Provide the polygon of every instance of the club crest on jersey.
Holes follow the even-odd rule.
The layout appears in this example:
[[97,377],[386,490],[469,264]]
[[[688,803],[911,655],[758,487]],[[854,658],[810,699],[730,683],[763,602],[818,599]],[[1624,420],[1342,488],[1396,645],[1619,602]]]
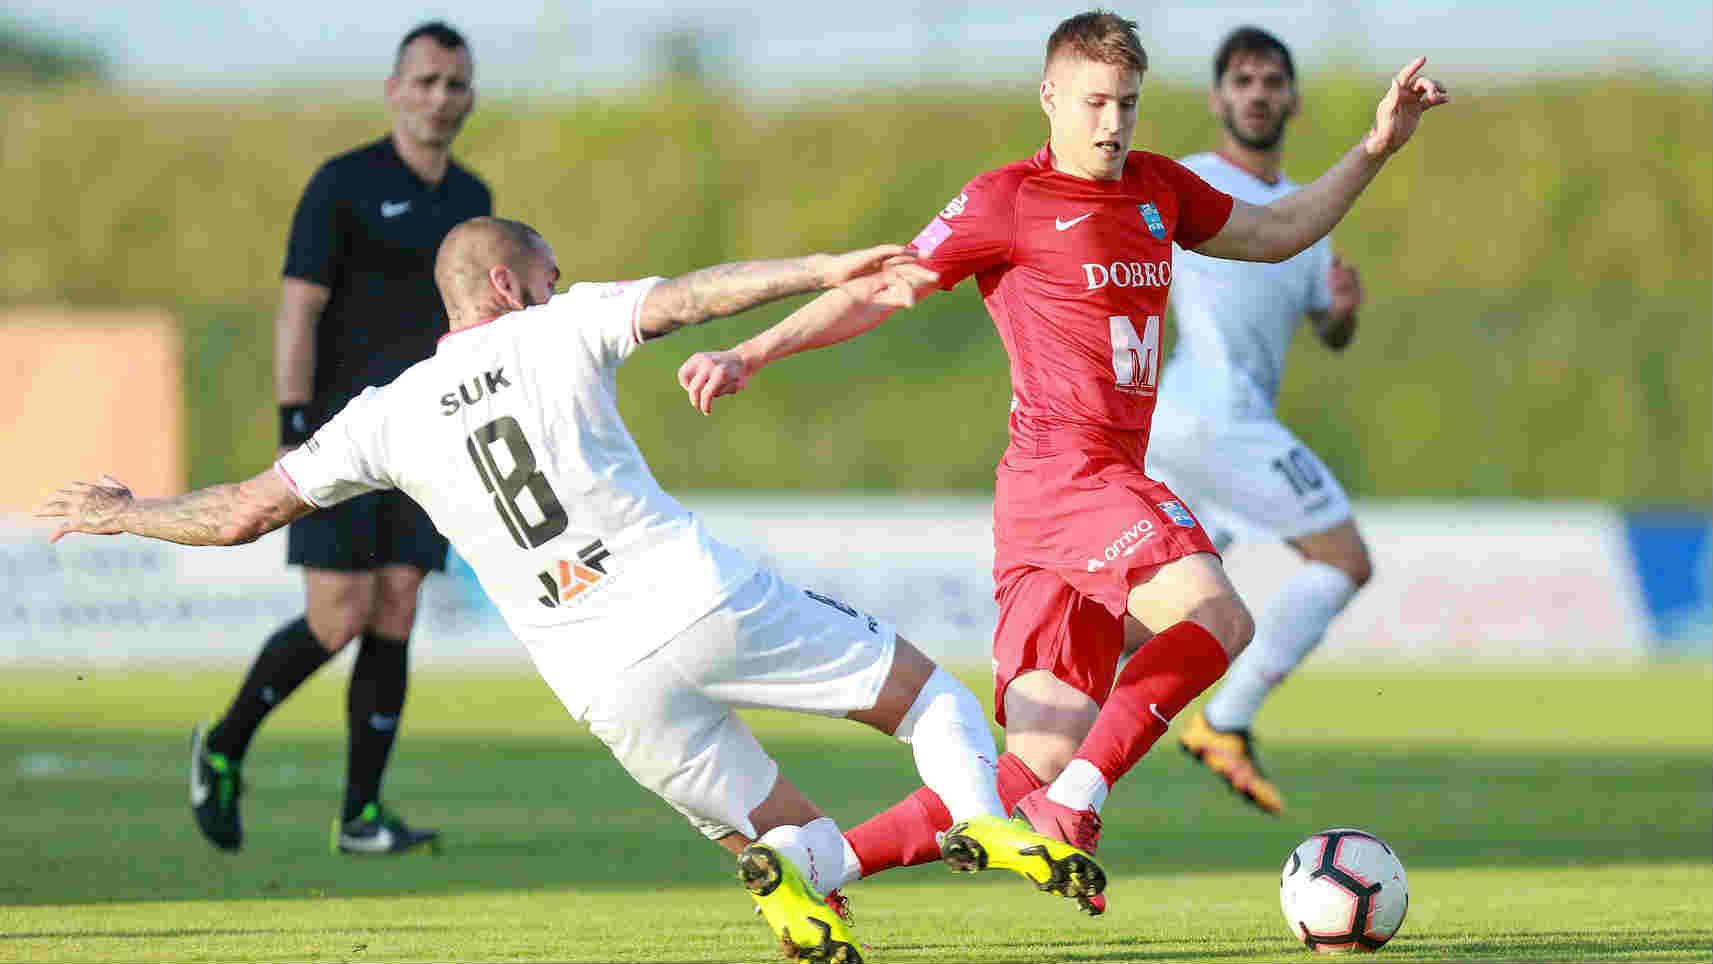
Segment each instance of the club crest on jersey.
[[558,560],[553,569],[538,574],[538,579],[548,592],[537,600],[547,608],[555,608],[573,601],[607,578],[606,567],[601,563],[611,555],[599,539],[578,551],[578,561]]
[[1158,240],[1166,240],[1166,225],[1155,205],[1150,202],[1139,205],[1138,209],[1151,235]]
[[1180,502],[1174,500],[1158,503],[1158,508],[1167,519],[1179,527],[1194,528],[1197,523],[1193,516]]

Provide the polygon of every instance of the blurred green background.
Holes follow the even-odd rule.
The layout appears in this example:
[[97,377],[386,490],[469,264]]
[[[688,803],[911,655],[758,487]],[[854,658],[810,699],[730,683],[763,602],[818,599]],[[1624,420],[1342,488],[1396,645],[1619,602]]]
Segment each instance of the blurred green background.
[[[1465,84],[1381,176],[1334,235],[1338,248],[1362,270],[1369,299],[1354,346],[1338,357],[1302,338],[1287,374],[1281,413],[1359,496],[1586,498],[1629,504],[1707,504],[1713,472],[1713,239],[1713,99],[1696,81],[1630,74]],[[290,212],[320,161],[384,133],[388,118],[369,95],[148,95],[78,81],[0,85],[1,303],[168,307],[184,324],[192,485],[259,471],[273,450],[272,321]],[[599,97],[483,99],[455,153],[494,187],[498,213],[532,222],[554,243],[567,278],[600,280],[675,273],[714,262],[907,240],[975,173],[1032,152],[1046,137],[1031,87],[901,87],[760,102],[691,80]],[[672,373],[691,351],[727,345],[783,315],[789,306],[716,323],[649,346],[621,374],[622,407],[637,439],[667,488],[987,490],[1004,441],[1008,396],[1005,355],[970,283],[844,346],[776,365],[707,420],[687,406]],[[1300,181],[1314,177],[1365,131],[1384,78],[1348,68],[1304,77],[1305,111],[1289,133],[1286,170]],[[1175,156],[1211,147],[1217,135],[1200,87],[1149,78],[1136,144]]]

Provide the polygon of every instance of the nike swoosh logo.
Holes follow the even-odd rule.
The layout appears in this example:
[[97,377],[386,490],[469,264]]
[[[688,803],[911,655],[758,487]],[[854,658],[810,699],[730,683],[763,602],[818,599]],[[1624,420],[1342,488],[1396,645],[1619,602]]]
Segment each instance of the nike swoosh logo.
[[394,846],[394,834],[392,828],[382,825],[374,835],[360,838],[345,838],[343,842],[346,849],[367,852],[387,852]]
[[1169,725],[1171,721],[1165,716],[1160,713],[1158,707],[1157,703],[1150,703],[1149,708],[1150,713],[1164,724]]
[[387,202],[383,201],[380,206],[380,212],[383,218],[392,218],[403,214],[408,211],[411,205],[411,201],[395,202]]
[[1055,218],[1055,226],[1056,230],[1062,232],[1067,230],[1092,216],[1092,211],[1075,218],[1067,221],[1059,218]]
[[191,778],[190,797],[193,807],[200,807],[207,801],[211,794],[211,788],[203,779],[200,766],[202,751],[202,740],[200,731],[194,742],[191,763]]

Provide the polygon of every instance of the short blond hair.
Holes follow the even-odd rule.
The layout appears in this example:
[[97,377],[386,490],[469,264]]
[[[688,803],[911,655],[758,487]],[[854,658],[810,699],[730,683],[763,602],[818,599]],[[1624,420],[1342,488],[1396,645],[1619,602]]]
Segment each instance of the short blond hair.
[[1141,74],[1146,72],[1148,65],[1147,55],[1136,32],[1137,24],[1110,11],[1097,9],[1071,17],[1059,24],[1048,40],[1044,69],[1050,69],[1055,61],[1064,56],[1075,56],[1081,59],[1130,68]]

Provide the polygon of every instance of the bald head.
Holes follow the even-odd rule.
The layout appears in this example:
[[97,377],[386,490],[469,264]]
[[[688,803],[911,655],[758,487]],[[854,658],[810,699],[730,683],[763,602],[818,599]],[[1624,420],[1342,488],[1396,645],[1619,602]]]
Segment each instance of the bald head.
[[464,221],[451,230],[438,248],[434,275],[453,330],[486,321],[503,314],[547,301],[560,274],[551,247],[533,228],[521,222],[493,217],[478,217]]

